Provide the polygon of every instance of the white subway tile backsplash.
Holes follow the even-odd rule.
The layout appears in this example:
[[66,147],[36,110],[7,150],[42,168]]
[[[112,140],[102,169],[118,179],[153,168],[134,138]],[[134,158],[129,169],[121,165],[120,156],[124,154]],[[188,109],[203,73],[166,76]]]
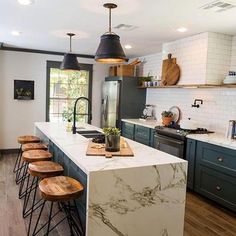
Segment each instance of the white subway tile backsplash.
[[[177,62],[181,69],[181,76],[179,84],[221,84],[229,69],[236,71],[236,36],[227,35],[209,32],[200,34],[187,38],[164,44],[162,52],[140,58],[146,61],[143,65],[144,75],[157,75],[161,76],[162,60],[167,58],[167,53],[172,53],[173,57],[177,57]],[[148,88],[146,103],[156,105],[155,111],[157,119],[161,119],[161,112],[175,105],[179,107],[182,113],[181,119],[191,118],[197,121],[200,127],[205,127],[218,133],[225,134],[229,119],[236,119],[236,89],[219,88],[203,89],[173,89],[175,88],[156,89]],[[190,107],[196,98],[203,99],[203,104],[199,109]]]

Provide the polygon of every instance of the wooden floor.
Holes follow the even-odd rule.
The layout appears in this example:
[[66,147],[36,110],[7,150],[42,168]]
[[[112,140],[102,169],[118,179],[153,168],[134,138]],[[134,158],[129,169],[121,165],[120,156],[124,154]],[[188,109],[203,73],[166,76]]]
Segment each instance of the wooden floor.
[[[220,207],[208,200],[190,192],[187,193],[186,210],[185,221],[184,236],[236,236],[236,215],[225,209]],[[0,156],[0,236],[25,236],[28,221],[23,219],[21,214],[22,208],[22,200],[19,200],[17,196],[18,192],[18,187],[15,183],[12,171],[16,155],[6,155]],[[51,232],[50,236],[69,236],[66,222],[55,230]],[[178,236],[177,234],[172,236]]]

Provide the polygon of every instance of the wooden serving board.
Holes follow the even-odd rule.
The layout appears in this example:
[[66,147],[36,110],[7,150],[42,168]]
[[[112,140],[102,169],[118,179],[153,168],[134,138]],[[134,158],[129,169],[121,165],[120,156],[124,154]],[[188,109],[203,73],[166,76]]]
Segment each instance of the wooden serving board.
[[129,145],[125,140],[125,142],[121,144],[120,151],[118,152],[111,152],[105,151],[105,144],[101,144],[95,143],[91,141],[90,141],[87,148],[86,155],[89,156],[106,156],[107,158],[111,158],[112,156],[116,156],[129,157],[134,156],[134,154]]
[[167,86],[171,85],[175,85],[178,81],[180,77],[180,69],[178,65],[176,63],[176,58],[171,58],[172,55],[170,54],[168,54],[168,59],[164,60],[163,59],[162,70],[162,76],[161,81],[162,85]]

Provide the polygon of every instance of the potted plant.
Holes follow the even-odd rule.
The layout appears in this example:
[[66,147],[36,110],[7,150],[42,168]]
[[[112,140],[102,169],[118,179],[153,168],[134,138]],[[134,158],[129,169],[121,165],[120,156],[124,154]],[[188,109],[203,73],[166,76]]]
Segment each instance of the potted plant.
[[170,111],[164,111],[161,113],[162,117],[162,123],[164,126],[168,126],[171,122],[173,119],[173,113]]
[[147,82],[151,82],[152,78],[153,77],[150,76],[146,77],[139,77],[138,81],[138,85],[140,86],[147,87]]
[[107,127],[109,128],[103,128],[103,131],[105,135],[105,150],[111,152],[116,152],[120,150],[120,133],[121,133],[120,129],[112,127]]

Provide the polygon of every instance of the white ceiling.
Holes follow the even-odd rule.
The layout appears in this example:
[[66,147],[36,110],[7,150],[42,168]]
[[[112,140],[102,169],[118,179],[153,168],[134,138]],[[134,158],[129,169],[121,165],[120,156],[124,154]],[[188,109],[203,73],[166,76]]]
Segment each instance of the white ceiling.
[[[73,32],[79,35],[73,39],[72,48],[75,53],[94,55],[98,45],[100,36],[107,31],[108,18],[108,14],[107,10],[103,8],[103,3],[110,1],[102,0],[35,0],[35,4],[28,6],[19,5],[16,0],[0,0],[0,42],[16,47],[64,52],[68,50],[69,39],[65,36],[67,32]],[[128,57],[145,55],[161,51],[161,43],[202,32],[210,31],[236,35],[236,7],[227,11],[219,13],[201,10],[198,8],[205,3],[209,2],[209,0],[118,0],[111,1],[118,5],[117,9],[113,10],[113,26],[120,24],[129,24],[139,27],[132,31],[113,30],[121,37],[121,45],[130,44],[134,47],[130,50],[125,50]],[[17,37],[11,35],[11,30],[18,30],[23,33]],[[180,27],[185,27],[189,30],[184,33],[180,33],[175,30]]]

